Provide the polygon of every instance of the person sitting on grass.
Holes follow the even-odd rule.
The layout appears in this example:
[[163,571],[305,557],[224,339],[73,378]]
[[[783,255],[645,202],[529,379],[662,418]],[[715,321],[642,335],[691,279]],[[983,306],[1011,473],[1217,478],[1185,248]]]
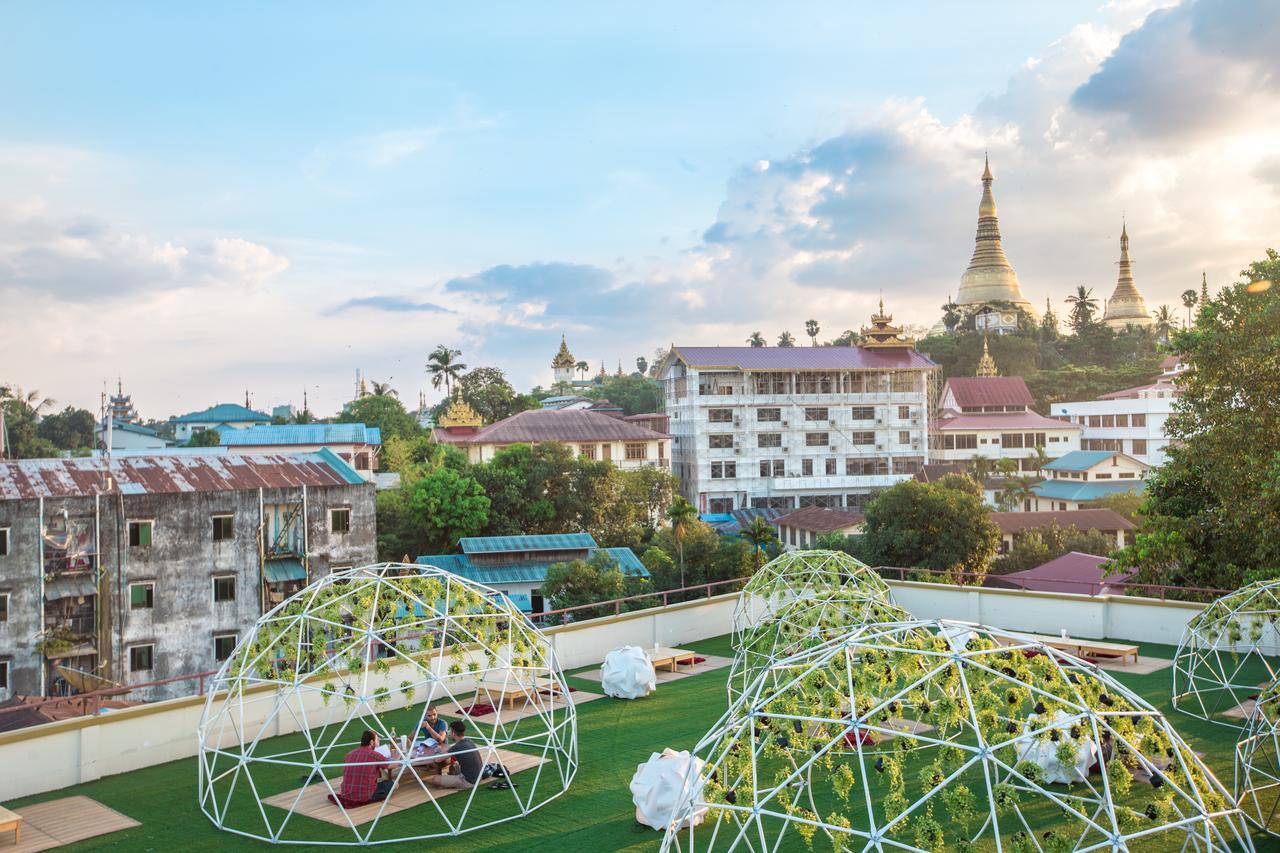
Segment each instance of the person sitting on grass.
[[346,807],[357,806],[386,799],[394,787],[394,781],[390,778],[378,779],[379,775],[389,770],[389,764],[382,754],[376,751],[379,745],[378,735],[369,729],[361,734],[360,746],[348,753],[345,758],[341,786],[337,798],[330,794],[329,799]]
[[463,789],[471,788],[480,778],[482,770],[482,764],[478,748],[466,735],[466,724],[461,720],[455,720],[449,726],[450,736],[452,743],[447,754],[437,760],[437,764],[448,765],[438,776],[428,776],[425,780],[427,784],[437,787]]
[[440,718],[436,706],[428,705],[426,714],[418,730],[418,740],[433,739],[436,743],[435,747],[424,744],[424,750],[429,753],[439,753],[444,750],[447,737],[447,723]]

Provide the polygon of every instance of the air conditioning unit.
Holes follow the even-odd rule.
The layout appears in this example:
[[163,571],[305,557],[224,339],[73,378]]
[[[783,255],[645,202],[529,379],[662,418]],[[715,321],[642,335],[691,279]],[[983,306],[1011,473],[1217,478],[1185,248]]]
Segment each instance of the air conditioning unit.
[[921,419],[917,416],[913,416],[911,419],[911,423],[914,425],[919,425]]
[[789,422],[785,420],[781,422],[782,427],[787,427],[789,426]]
[[741,422],[740,418],[735,417],[733,420],[734,425],[737,426],[741,426]]
[[877,417],[875,423],[878,425],[882,425],[886,422],[883,418]]
[[830,420],[829,421],[829,425],[834,426],[836,425],[836,420],[832,419]]
[[885,446],[882,444],[877,444],[876,447],[877,450],[881,451],[885,449]]
[[837,448],[834,444],[829,446],[829,451],[833,452],[837,450]]
[[741,455],[741,448],[735,446],[734,451],[735,455]]
[[789,448],[787,447],[782,447],[781,450],[782,453],[787,453],[789,452]]

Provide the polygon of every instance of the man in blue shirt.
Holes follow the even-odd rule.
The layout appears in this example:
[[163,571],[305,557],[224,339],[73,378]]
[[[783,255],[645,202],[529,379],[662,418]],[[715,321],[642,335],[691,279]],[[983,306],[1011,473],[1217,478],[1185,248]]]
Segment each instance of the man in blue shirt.
[[418,731],[418,740],[434,739],[435,746],[424,744],[424,748],[430,753],[441,753],[445,747],[447,726],[444,720],[439,717],[437,708],[433,705],[429,705],[424,718]]

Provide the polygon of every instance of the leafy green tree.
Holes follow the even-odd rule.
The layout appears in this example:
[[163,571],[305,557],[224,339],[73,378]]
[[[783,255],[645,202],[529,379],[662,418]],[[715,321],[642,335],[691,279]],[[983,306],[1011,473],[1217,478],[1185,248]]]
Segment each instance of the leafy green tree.
[[96,423],[94,416],[87,410],[68,406],[61,412],[45,416],[38,425],[37,434],[59,448],[65,450],[73,450],[93,447],[95,442],[94,434]]
[[[598,551],[587,560],[578,560],[552,564],[540,589],[543,596],[553,602],[556,609],[574,607],[641,594],[648,588],[648,582],[641,576],[624,574],[615,558],[606,551]],[[574,621],[608,615],[614,612],[612,607],[576,609],[572,615]]]
[[[617,472],[621,488],[619,499],[620,506],[611,511],[620,514],[632,515],[635,523],[639,527],[640,541],[648,542],[657,530],[658,523],[663,519],[676,493],[679,481],[670,473],[657,468],[644,467]],[[619,543],[638,547],[640,542]]]
[[751,523],[742,528],[741,535],[752,547],[754,570],[759,570],[761,563],[761,557],[765,549],[769,544],[778,542],[778,538],[774,527],[763,518],[758,516],[752,519]]
[[499,450],[491,461],[473,467],[474,475],[491,501],[490,521],[485,533],[491,535],[545,534],[582,531],[582,511],[574,491],[575,460],[570,447],[556,443],[542,443],[535,445],[515,445]]
[[479,535],[488,523],[490,502],[475,479],[448,468],[441,467],[416,480],[407,490],[406,502],[420,554],[445,553],[455,550],[461,538]]
[[[671,562],[672,569],[669,575],[654,577],[655,590],[671,589],[705,583],[722,578],[719,572],[724,563],[717,560],[724,539],[709,525],[695,518],[686,527],[682,542],[677,542],[673,528],[666,527],[658,531],[652,539],[652,546],[665,552]],[[682,549],[685,557],[685,566],[682,579],[679,558]]]
[[385,382],[371,381],[371,393],[374,395],[394,397],[398,399],[398,393],[395,389],[391,387],[389,382]]
[[1090,503],[1092,507],[1110,509],[1123,516],[1131,522],[1138,522],[1141,511],[1141,507],[1145,499],[1143,496],[1131,491],[1112,493]]
[[751,334],[747,340],[748,345],[754,348],[766,347],[766,341],[760,331],[751,332]]
[[187,445],[189,447],[216,447],[220,446],[221,437],[219,431],[213,428],[197,430],[192,433]]
[[817,339],[820,328],[818,320],[810,319],[805,322],[806,333],[811,339],[811,346],[818,346]]
[[940,487],[959,490],[972,495],[980,499],[984,496],[983,482],[968,474],[946,474],[935,483]]
[[1002,574],[1034,568],[1072,551],[1106,557],[1116,548],[1114,539],[1098,530],[1082,531],[1073,525],[1063,528],[1054,523],[1046,527],[1029,531],[1017,539],[1008,553],[995,559],[992,569],[994,573]]
[[1000,542],[1000,531],[980,498],[961,490],[940,487],[911,480],[899,483],[881,493],[867,506],[865,532],[861,538],[862,558],[868,564],[940,570],[946,572],[954,583],[981,583]]
[[1181,301],[1187,312],[1187,327],[1191,327],[1192,317],[1191,312],[1198,300],[1195,289],[1188,289],[1181,294]]
[[643,376],[647,375],[649,366],[645,357],[641,356],[636,358],[637,373]]
[[1052,309],[1050,301],[1046,297],[1046,303],[1045,310],[1042,316],[1040,326],[1040,335],[1042,340],[1049,342],[1055,341],[1060,338],[1059,320],[1056,314]]
[[1266,257],[1241,271],[1241,280],[1202,304],[1193,328],[1173,332],[1172,346],[1188,369],[1178,377],[1182,392],[1164,429],[1170,440],[1167,463],[1148,477],[1143,522],[1132,545],[1117,556],[1117,564],[1137,569],[1139,581],[1180,586],[1235,588],[1247,577],[1274,570],[1280,563],[1280,388],[1280,289],[1271,284],[1280,280],[1280,255],[1268,248]]
[[1095,315],[1098,305],[1097,299],[1092,296],[1092,289],[1079,285],[1075,293],[1070,296],[1065,300],[1071,307],[1068,317],[1068,326],[1077,334],[1093,325],[1095,321]]
[[777,346],[782,347],[795,347],[795,337],[788,331],[783,331],[779,337]]
[[[501,369],[490,367],[478,367],[461,376],[457,381],[457,394],[484,419],[485,423],[490,424],[526,410],[537,408],[538,404],[531,396],[517,393]],[[447,400],[441,405],[447,405]]]
[[1035,495],[1031,487],[1038,481],[1034,478],[1018,476],[1006,478],[1001,489],[996,496],[997,505],[1003,511],[1015,511]]
[[953,333],[963,318],[963,316],[959,311],[960,306],[949,296],[947,302],[940,308],[943,312],[942,320],[945,327],[949,333]]
[[652,413],[660,410],[660,387],[655,381],[643,376],[630,375],[620,377],[616,376],[609,378],[599,387],[598,392],[593,391],[592,395],[606,399],[621,407],[625,415]]
[[434,388],[439,390],[443,385],[446,397],[452,396],[452,390],[458,379],[466,369],[466,365],[458,360],[462,354],[460,350],[453,349],[444,344],[440,344],[429,354],[426,368]]
[[367,426],[379,428],[384,442],[392,438],[411,438],[421,435],[423,432],[416,419],[406,411],[402,403],[392,396],[371,394],[348,403],[336,419],[338,423],[362,423]]

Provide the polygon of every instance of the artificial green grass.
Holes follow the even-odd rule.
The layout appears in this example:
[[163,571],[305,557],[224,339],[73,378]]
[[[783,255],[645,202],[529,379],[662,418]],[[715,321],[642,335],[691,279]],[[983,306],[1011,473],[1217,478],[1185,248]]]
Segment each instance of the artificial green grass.
[[[662,834],[636,824],[628,784],[637,766],[661,748],[691,749],[725,711],[727,669],[663,684],[653,696],[631,702],[602,699],[582,705],[578,710],[580,768],[569,792],[525,818],[454,838],[385,846],[389,849],[429,849],[433,851],[595,851],[656,850]],[[213,826],[197,807],[197,761],[194,757],[8,803],[9,808],[76,794],[86,795],[142,822],[142,826],[64,848],[71,850],[189,850],[272,849],[271,845],[224,833]],[[1192,748],[1206,753],[1205,762],[1230,790],[1237,730],[1186,716],[1171,709],[1171,668],[1147,675],[1111,673],[1167,715]],[[703,653],[731,655],[727,636],[687,645]],[[1254,842],[1259,851],[1280,851],[1280,840],[1254,831]],[[1142,643],[1143,655],[1172,658],[1174,647]],[[308,825],[309,837],[322,837],[335,827],[296,817]],[[583,690],[599,691],[599,683],[577,678],[570,672],[569,684]],[[787,849],[806,849],[797,835]],[[418,809],[393,816],[411,821]],[[830,849],[824,841],[815,840],[814,850]]]

